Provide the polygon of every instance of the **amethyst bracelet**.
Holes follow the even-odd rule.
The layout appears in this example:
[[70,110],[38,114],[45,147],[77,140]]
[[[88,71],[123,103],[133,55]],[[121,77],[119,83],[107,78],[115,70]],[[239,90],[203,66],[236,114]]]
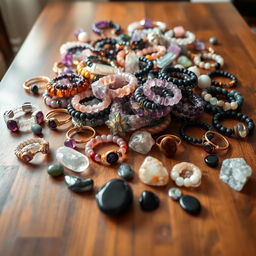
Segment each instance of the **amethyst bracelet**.
[[113,28],[112,33],[118,35],[121,31],[121,26],[118,24],[111,21],[102,20],[104,21],[100,21],[93,24],[92,27],[93,32],[94,32],[99,35],[102,35],[104,33],[104,29],[111,28]]
[[66,108],[67,106],[71,101],[72,97],[62,98],[56,97],[52,97],[46,93],[45,95],[44,93],[43,99],[45,104],[51,108]]

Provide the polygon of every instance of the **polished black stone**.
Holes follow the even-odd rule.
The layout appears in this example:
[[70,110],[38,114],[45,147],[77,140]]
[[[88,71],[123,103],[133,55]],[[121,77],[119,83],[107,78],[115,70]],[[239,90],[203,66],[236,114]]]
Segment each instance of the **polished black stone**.
[[121,179],[113,179],[109,181],[99,189],[96,195],[96,201],[98,206],[101,211],[107,214],[117,216],[115,215],[120,215],[126,212],[130,207],[132,203],[133,199],[133,193],[131,188],[127,182]]
[[83,179],[79,177],[70,175],[65,175],[65,181],[69,189],[70,189],[75,192],[83,192],[92,190],[94,185],[94,181],[91,178]]
[[132,180],[134,176],[134,172],[130,166],[126,163],[123,163],[119,166],[118,171],[118,175],[126,180]]
[[201,209],[201,205],[198,199],[192,196],[186,195],[184,195],[180,197],[179,201],[180,205],[184,210],[190,214],[194,215],[199,214],[199,213]]
[[145,211],[152,211],[159,207],[160,201],[159,197],[152,192],[148,191],[143,191],[140,196],[139,201],[141,208]]
[[214,168],[218,166],[219,160],[217,156],[215,155],[209,155],[205,157],[204,160],[207,165]]
[[31,92],[34,94],[38,94],[39,93],[39,89],[37,85],[33,85],[31,88]]
[[111,152],[107,154],[106,160],[109,164],[113,164],[117,162],[119,158],[118,154],[115,152]]

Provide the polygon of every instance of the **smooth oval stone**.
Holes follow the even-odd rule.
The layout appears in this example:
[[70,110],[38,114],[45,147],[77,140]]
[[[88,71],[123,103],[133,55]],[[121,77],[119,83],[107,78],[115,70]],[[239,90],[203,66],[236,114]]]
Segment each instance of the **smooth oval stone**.
[[118,175],[126,180],[132,180],[134,176],[134,172],[130,166],[126,163],[123,163],[119,166],[118,171]]
[[179,199],[182,195],[182,193],[180,189],[173,187],[174,188],[170,188],[168,191],[168,193],[169,197],[170,197],[174,200],[179,200]]
[[38,124],[32,124],[31,128],[32,132],[36,135],[41,135],[42,133],[42,127]]
[[58,176],[62,175],[64,173],[64,169],[63,166],[57,164],[53,164],[49,166],[47,172],[48,170],[48,174],[55,177]]
[[65,175],[65,181],[69,189],[73,190],[72,191],[80,193],[81,192],[90,191],[92,190],[94,185],[94,181],[91,178],[83,179],[79,177],[70,175]]
[[190,214],[194,215],[198,214],[201,210],[201,205],[198,199],[192,196],[186,195],[184,195],[180,197],[179,201],[180,205],[182,208],[183,209]]
[[209,37],[209,42],[214,45],[216,45],[218,42],[217,38],[213,37],[211,37],[210,39]]
[[58,162],[67,168],[75,172],[81,172],[85,171],[88,167],[89,165],[89,161],[88,157],[73,149],[65,146],[58,148],[56,152],[56,158]]
[[115,216],[120,215],[126,212],[130,207],[132,203],[133,199],[133,193],[131,188],[127,182],[123,180],[119,179],[113,179],[109,181],[99,189],[96,195],[96,201],[98,206],[101,211],[107,214]]
[[214,168],[218,166],[219,160],[217,156],[215,155],[209,155],[205,157],[204,160],[207,165]]
[[159,207],[160,201],[159,197],[152,192],[150,191],[143,191],[140,196],[139,201],[141,208],[145,211],[152,211]]

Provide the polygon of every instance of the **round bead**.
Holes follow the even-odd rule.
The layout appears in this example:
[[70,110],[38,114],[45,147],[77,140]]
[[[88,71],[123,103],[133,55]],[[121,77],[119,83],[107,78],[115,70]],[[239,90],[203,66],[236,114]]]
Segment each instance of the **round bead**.
[[38,124],[32,124],[31,128],[32,132],[36,135],[41,135],[42,133],[42,127]]
[[170,197],[174,200],[179,200],[179,199],[182,195],[182,193],[180,189],[173,187],[169,189],[168,192],[169,197]]
[[238,103],[236,102],[231,102],[231,104],[230,105],[232,110],[236,110],[238,107]]
[[84,32],[80,32],[78,36],[78,40],[81,42],[85,42],[89,41],[89,37],[87,32],[83,31]]
[[210,43],[214,45],[216,45],[218,43],[217,38],[213,37],[212,36],[209,40]]
[[204,100],[209,102],[212,97],[212,95],[211,94],[207,94],[204,96]]
[[212,97],[210,100],[210,104],[212,105],[216,105],[218,100],[217,99],[216,97]]
[[227,102],[226,101],[223,107],[224,111],[227,111],[231,109],[231,104]]
[[200,75],[200,71],[198,67],[196,66],[192,66],[187,69],[190,71],[191,71],[196,74],[197,77],[201,76]]
[[54,177],[62,175],[64,173],[64,169],[63,166],[57,164],[53,164],[49,166],[47,172],[48,170],[48,174]]
[[181,177],[177,177],[179,178],[176,178],[175,182],[177,186],[183,186],[184,184],[184,179]]
[[106,160],[109,164],[113,164],[117,162],[119,158],[118,154],[115,152],[111,152],[107,154],[106,159]]
[[205,88],[209,88],[211,85],[211,78],[207,75],[200,75],[198,78],[198,87],[202,89]]
[[222,107],[224,106],[224,101],[222,100],[218,100],[217,102],[217,106]]

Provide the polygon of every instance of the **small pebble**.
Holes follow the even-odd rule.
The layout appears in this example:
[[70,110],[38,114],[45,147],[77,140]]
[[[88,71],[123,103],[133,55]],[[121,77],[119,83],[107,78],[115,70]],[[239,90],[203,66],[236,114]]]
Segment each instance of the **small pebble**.
[[152,211],[158,208],[160,203],[160,201],[159,197],[152,192],[148,191],[143,191],[139,199],[140,207],[141,205],[142,210],[147,211]]
[[134,176],[134,172],[130,166],[126,163],[123,163],[119,166],[118,171],[118,175],[126,180],[132,180]]
[[209,40],[209,41],[212,45],[216,45],[218,42],[217,38],[213,37],[212,36]]
[[69,189],[73,190],[72,191],[80,193],[81,192],[90,191],[92,190],[94,185],[94,181],[91,178],[83,179],[79,177],[71,175],[65,175],[65,181]]
[[199,214],[199,213],[201,210],[201,205],[198,199],[192,196],[186,195],[184,195],[180,197],[179,201],[181,208],[190,214],[194,215]]
[[32,124],[31,128],[32,132],[36,135],[41,135],[42,133],[42,127],[38,124]]
[[215,155],[209,155],[205,157],[204,160],[207,165],[214,168],[218,166],[219,162],[219,160],[217,156]]
[[174,200],[179,200],[179,199],[182,195],[182,194],[181,190],[175,187],[173,187],[169,189],[168,192],[169,197],[170,197]]
[[48,169],[48,174],[54,177],[62,175],[64,173],[64,169],[63,166],[57,164],[53,164],[49,166]]

